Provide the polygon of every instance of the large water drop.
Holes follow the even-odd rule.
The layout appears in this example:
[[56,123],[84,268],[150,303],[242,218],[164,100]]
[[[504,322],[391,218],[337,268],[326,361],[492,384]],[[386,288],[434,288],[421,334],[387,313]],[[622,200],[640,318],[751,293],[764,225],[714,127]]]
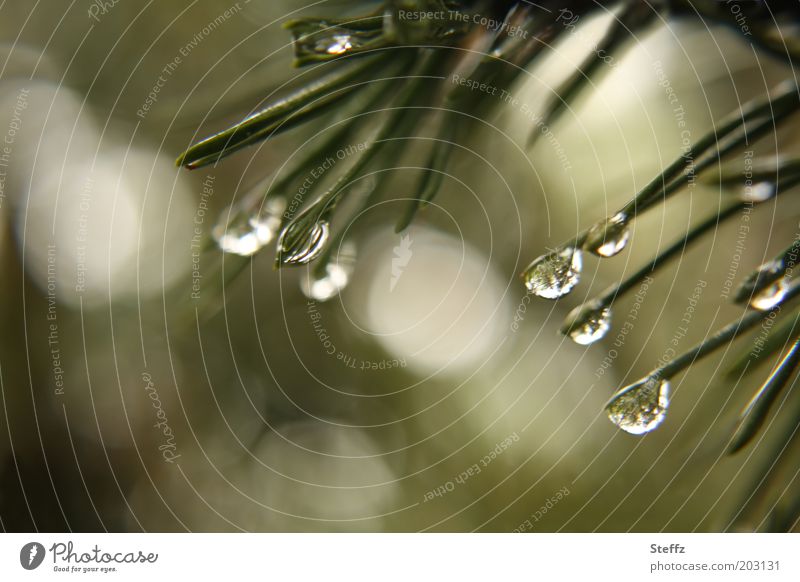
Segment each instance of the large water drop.
[[540,297],[550,299],[557,299],[569,293],[579,281],[582,267],[582,254],[580,250],[573,247],[567,247],[536,258],[523,274],[524,282],[530,292]]
[[610,420],[621,429],[631,434],[638,435],[645,434],[655,429],[662,423],[666,416],[669,404],[669,382],[656,375],[651,375],[618,391],[605,407]]

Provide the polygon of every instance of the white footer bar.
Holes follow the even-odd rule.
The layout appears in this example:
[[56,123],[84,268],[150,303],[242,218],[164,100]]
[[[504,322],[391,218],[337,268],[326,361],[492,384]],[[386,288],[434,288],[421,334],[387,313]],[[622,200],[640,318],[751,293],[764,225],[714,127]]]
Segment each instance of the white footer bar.
[[628,579],[661,581],[678,580],[800,580],[800,538],[796,535],[747,534],[427,534],[77,534],[0,534],[0,580],[168,580],[189,575],[201,580],[223,580],[227,582],[255,579],[290,581],[381,581],[438,580],[474,581],[501,580],[611,580]]

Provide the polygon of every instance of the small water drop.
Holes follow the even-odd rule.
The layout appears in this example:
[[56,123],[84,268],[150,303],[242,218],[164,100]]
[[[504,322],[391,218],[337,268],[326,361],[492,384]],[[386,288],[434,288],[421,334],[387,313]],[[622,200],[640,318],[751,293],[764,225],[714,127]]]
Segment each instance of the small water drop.
[[567,247],[539,257],[532,262],[523,274],[524,282],[528,290],[539,297],[550,299],[557,299],[569,293],[579,281],[582,267],[582,251],[573,247]]
[[333,257],[329,263],[325,265],[325,273],[321,276],[317,275],[314,268],[309,268],[300,281],[301,290],[307,298],[323,302],[335,297],[346,287],[350,280],[356,263],[356,247],[351,243],[345,243],[336,257]]
[[270,243],[275,237],[281,225],[280,215],[286,203],[281,199],[273,199],[266,202],[261,212],[249,217],[242,214],[235,215],[233,219],[227,222],[228,217],[237,213],[235,209],[231,211],[226,210],[221,214],[222,218],[212,230],[212,235],[221,250],[225,252],[242,256],[251,256]]
[[762,181],[742,189],[740,197],[744,202],[760,203],[768,200],[775,196],[777,192],[777,189],[775,183],[767,181]]
[[381,30],[369,30],[335,25],[325,20],[313,21],[303,20],[290,23],[289,26],[293,33],[295,54],[298,58],[314,60],[318,57],[327,58],[340,56],[363,49],[366,44],[380,38]]
[[736,291],[734,298],[735,302],[740,303],[751,300],[757,293],[757,292],[783,276],[785,270],[787,266],[783,260],[776,259],[767,262],[761,265],[742,282]]
[[762,311],[767,311],[774,308],[781,303],[788,293],[789,289],[786,279],[782,277],[766,287],[752,298],[750,305],[755,309]]
[[630,230],[629,225],[630,219],[627,214],[620,212],[611,217],[599,222],[592,227],[587,234],[587,239],[583,246],[587,250],[598,256],[605,258],[613,257],[624,249],[630,237]]
[[340,55],[352,49],[354,45],[353,39],[350,35],[344,34],[334,34],[331,39],[324,39],[317,42],[316,47],[317,52],[322,52],[333,55]]
[[576,343],[582,345],[589,345],[603,338],[607,333],[611,326],[612,313],[610,307],[597,300],[593,300],[578,307],[571,311],[562,327],[561,332],[569,337]]
[[322,253],[330,235],[330,226],[328,221],[324,220],[320,220],[304,233],[303,237],[294,243],[291,248],[286,245],[286,240],[288,235],[293,234],[293,229],[298,228],[297,224],[291,224],[282,232],[278,247],[279,247],[278,254],[281,264],[286,265],[302,265],[307,264],[315,259]]
[[670,385],[668,381],[655,374],[642,379],[635,383],[619,390],[612,398],[606,406],[608,416],[612,423],[630,434],[639,435],[645,434],[657,428],[665,419],[669,404],[669,395]]

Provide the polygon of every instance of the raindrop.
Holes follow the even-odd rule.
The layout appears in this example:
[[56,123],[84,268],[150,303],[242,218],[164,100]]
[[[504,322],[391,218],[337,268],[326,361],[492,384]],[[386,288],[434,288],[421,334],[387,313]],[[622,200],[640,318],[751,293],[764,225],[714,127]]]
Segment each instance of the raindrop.
[[330,226],[328,221],[320,220],[304,233],[301,238],[293,243],[290,247],[286,245],[287,236],[294,235],[294,228],[303,228],[296,223],[291,224],[282,232],[278,247],[278,255],[281,265],[302,265],[307,264],[318,257],[322,252],[330,236]]
[[621,429],[631,434],[638,435],[646,434],[659,426],[665,419],[669,404],[669,382],[657,375],[652,375],[642,379],[635,383],[619,390],[605,407],[610,420]]
[[751,301],[753,297],[757,296],[763,289],[783,276],[787,266],[784,260],[779,259],[775,259],[761,265],[743,281],[735,292],[734,299],[735,303],[743,303]]
[[318,275],[315,268],[309,268],[300,281],[301,290],[307,298],[322,302],[334,298],[346,287],[350,280],[356,263],[356,249],[353,243],[345,243],[336,257],[332,257],[331,261],[326,264],[324,274]]
[[533,261],[523,274],[524,282],[528,290],[539,297],[550,299],[557,299],[569,293],[579,281],[582,267],[582,251],[573,247],[567,247],[563,249],[554,251],[546,255],[541,256]]
[[[266,202],[261,212],[249,217],[240,213],[228,222],[229,210],[223,211],[222,218],[211,232],[221,251],[242,256],[251,256],[270,243],[275,237],[281,225],[281,213],[285,205],[284,199],[273,199]],[[234,215],[237,210],[231,210],[229,214]]]
[[582,345],[589,345],[603,338],[607,333],[611,326],[612,313],[610,307],[597,300],[592,300],[574,309],[567,317],[561,330],[563,334],[567,335],[576,343]]
[[365,44],[376,40],[381,34],[380,30],[373,31],[353,29],[341,26],[333,26],[325,20],[312,22],[307,21],[295,23],[291,27],[293,31],[295,52],[296,56],[302,59],[313,58],[319,56],[327,57],[344,55],[364,48]]
[[354,45],[354,39],[350,35],[344,34],[334,34],[331,39],[324,39],[317,42],[316,47],[316,51],[333,55],[340,55],[352,49]]
[[785,278],[781,278],[766,287],[751,299],[750,305],[755,309],[762,311],[766,311],[772,309],[781,303],[789,291],[789,287]]
[[587,234],[587,239],[583,246],[587,250],[598,256],[605,258],[613,257],[624,249],[629,239],[630,235],[629,223],[630,219],[627,214],[620,212],[611,217],[599,222],[592,227]]
[[741,190],[740,198],[745,202],[760,203],[768,200],[775,196],[777,192],[776,184],[768,181],[762,181],[751,186],[747,186]]

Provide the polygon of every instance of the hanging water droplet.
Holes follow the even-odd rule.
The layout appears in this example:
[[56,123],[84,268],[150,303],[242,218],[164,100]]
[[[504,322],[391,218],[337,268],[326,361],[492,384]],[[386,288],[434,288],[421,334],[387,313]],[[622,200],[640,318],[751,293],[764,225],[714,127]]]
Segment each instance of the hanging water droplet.
[[624,249],[630,237],[630,230],[629,225],[630,219],[627,214],[620,212],[611,217],[597,223],[589,230],[583,248],[601,257],[606,258],[613,257]]
[[576,343],[582,345],[589,345],[603,338],[610,329],[612,314],[610,307],[598,300],[592,300],[572,310],[566,319],[560,333],[567,335]]
[[523,274],[524,282],[529,291],[539,297],[550,299],[557,299],[569,293],[579,281],[582,267],[582,254],[580,250],[573,247],[567,247],[539,257],[532,262]]
[[307,264],[319,256],[322,252],[330,236],[330,226],[328,221],[320,220],[305,232],[300,239],[294,241],[291,247],[287,246],[287,239],[294,236],[294,230],[301,227],[296,223],[292,223],[282,232],[278,247],[278,255],[280,263],[284,265],[300,265]]
[[787,266],[783,260],[772,260],[759,266],[757,270],[748,276],[740,285],[736,291],[734,297],[734,302],[741,303],[750,301],[752,297],[756,296],[757,292],[783,276],[783,274]]
[[740,197],[744,202],[760,203],[768,200],[775,196],[777,192],[776,184],[768,181],[763,181],[752,185],[744,187],[741,192]]
[[774,308],[781,303],[788,293],[789,289],[786,279],[782,277],[766,287],[752,298],[750,305],[755,309],[762,311],[767,311]]
[[[265,202],[264,207],[259,214],[250,216],[240,213],[235,209],[223,211],[220,220],[211,232],[221,251],[242,256],[251,256],[270,243],[275,237],[281,225],[281,213],[285,206],[285,200],[281,198],[275,198]],[[227,222],[229,216],[234,216],[231,220]]]
[[336,256],[332,258],[325,266],[325,272],[320,276],[310,267],[301,279],[300,285],[302,293],[310,299],[323,302],[335,297],[346,287],[349,282],[356,264],[356,246],[351,243],[345,243]]
[[631,434],[640,435],[650,432],[660,425],[665,419],[669,404],[669,382],[657,375],[652,375],[620,390],[615,394],[606,406],[606,410],[610,421],[623,430]]

